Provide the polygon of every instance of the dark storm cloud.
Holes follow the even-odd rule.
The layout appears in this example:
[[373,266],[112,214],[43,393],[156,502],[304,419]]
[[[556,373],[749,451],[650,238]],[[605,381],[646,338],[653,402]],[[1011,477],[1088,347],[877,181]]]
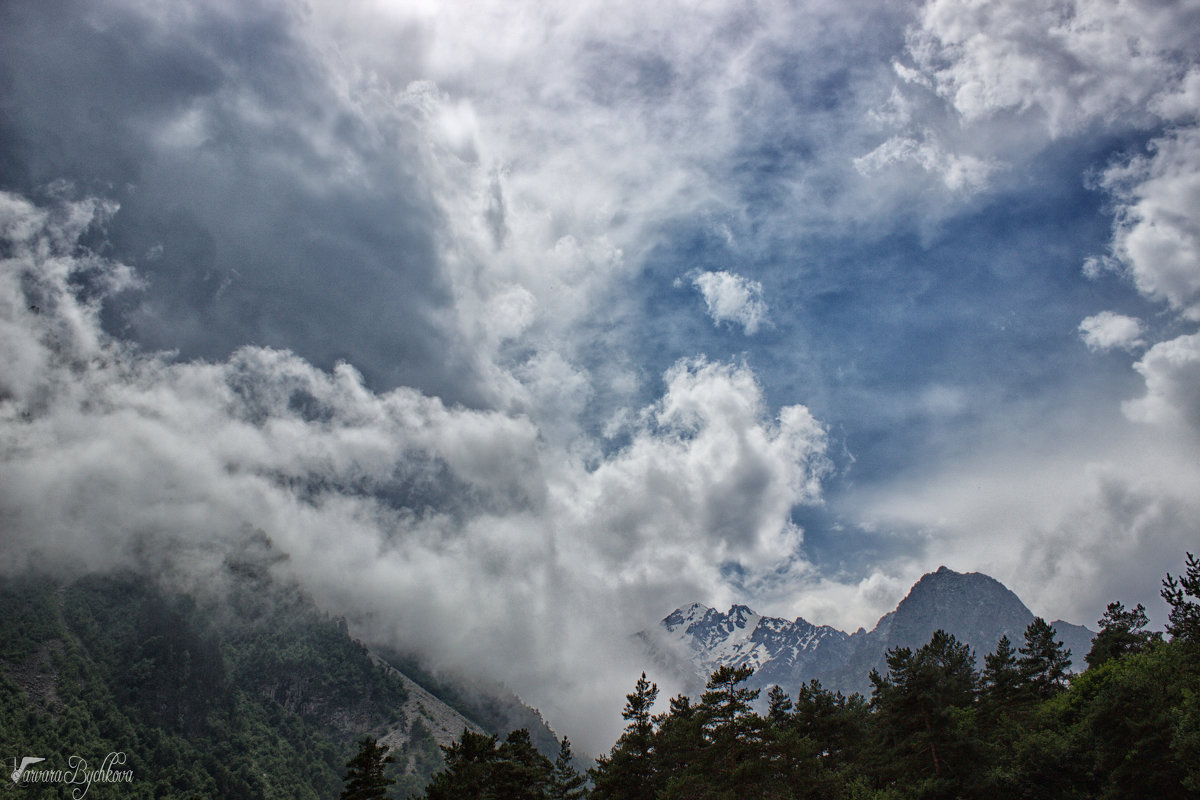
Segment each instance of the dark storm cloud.
[[437,240],[443,221],[429,186],[428,159],[421,151],[420,112],[404,100],[403,88],[334,73],[306,36],[302,9],[285,4],[193,5],[55,2],[6,5],[0,41],[5,97],[2,118],[4,186],[33,194],[51,182],[67,178],[81,192],[115,197],[122,206],[107,228],[108,253],[137,266],[147,285],[107,311],[108,326],[153,348],[178,349],[183,357],[221,358],[245,342],[290,348],[326,368],[349,356],[376,386],[414,385],[453,399],[479,403],[482,394],[452,321],[450,288],[440,270]]

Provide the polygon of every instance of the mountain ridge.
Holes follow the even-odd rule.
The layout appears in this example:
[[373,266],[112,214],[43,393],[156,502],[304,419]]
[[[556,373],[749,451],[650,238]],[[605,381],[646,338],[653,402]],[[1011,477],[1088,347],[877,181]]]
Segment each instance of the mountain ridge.
[[[697,692],[713,669],[721,665],[753,667],[755,674],[750,684],[764,688],[775,683],[790,691],[814,678],[828,688],[845,692],[869,693],[869,674],[872,669],[885,669],[886,652],[896,647],[920,647],[940,628],[971,646],[979,664],[985,654],[992,652],[1002,635],[1020,647],[1025,629],[1036,617],[1015,593],[994,578],[979,572],[960,573],[942,566],[917,581],[892,611],[882,615],[870,631],[860,628],[852,634],[827,625],[816,625],[800,617],[793,620],[759,614],[745,605],[736,604],[724,613],[693,602],[668,614],[656,629],[638,634],[652,660],[681,679],[688,691]],[[1073,669],[1080,669],[1094,632],[1082,626],[1058,620],[1051,623],[1066,648],[1071,650]]]

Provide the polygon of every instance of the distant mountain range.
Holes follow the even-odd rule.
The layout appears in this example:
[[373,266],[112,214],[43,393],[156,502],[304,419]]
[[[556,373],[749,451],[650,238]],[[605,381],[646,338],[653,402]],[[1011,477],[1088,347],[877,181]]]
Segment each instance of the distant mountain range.
[[[1007,635],[1016,649],[1024,642],[1024,630],[1036,617],[1014,593],[995,579],[980,573],[959,573],[943,567],[922,577],[893,611],[883,616],[870,632],[861,629],[852,635],[826,625],[817,626],[801,618],[790,620],[760,615],[744,605],[734,605],[725,613],[696,603],[677,609],[662,620],[658,629],[639,634],[656,664],[682,680],[689,693],[697,694],[712,671],[722,665],[750,665],[756,670],[750,685],[766,687],[776,684],[793,693],[797,687],[815,677],[828,689],[869,694],[869,673],[873,668],[885,673],[887,650],[898,647],[920,648],[940,628],[971,646],[980,665],[984,655],[993,651],[1001,636]],[[1074,670],[1081,670],[1095,631],[1059,620],[1051,623],[1065,647],[1071,651]]]

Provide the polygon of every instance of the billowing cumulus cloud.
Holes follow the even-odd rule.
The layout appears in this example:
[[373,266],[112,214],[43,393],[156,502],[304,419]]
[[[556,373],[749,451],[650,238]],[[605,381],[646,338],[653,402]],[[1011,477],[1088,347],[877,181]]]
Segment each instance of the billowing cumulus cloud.
[[[53,563],[64,569],[134,566],[178,580],[200,576],[249,530],[262,529],[289,558],[278,569],[299,577],[327,608],[357,618],[360,632],[416,648],[433,661],[505,679],[589,748],[608,746],[623,691],[640,663],[608,665],[594,653],[610,648],[617,663],[628,636],[686,600],[731,601],[740,585],[813,579],[791,509],[819,498],[826,434],[797,396],[769,403],[760,376],[744,363],[705,357],[702,342],[649,367],[642,357],[641,296],[627,291],[670,226],[704,220],[736,242],[751,228],[794,228],[752,212],[760,204],[856,207],[855,190],[835,190],[838,175],[854,171],[832,131],[865,104],[848,87],[872,85],[873,71],[796,69],[793,49],[817,50],[836,40],[861,51],[891,29],[881,15],[847,14],[840,5],[689,8],[630,4],[531,8],[515,14],[509,4],[240,3],[61,2],[3,7],[0,54],[6,97],[0,133],[6,244],[3,509],[9,569]],[[788,170],[765,182],[743,167],[778,153],[773,131],[796,128]],[[750,298],[728,312],[748,333],[763,325],[762,291],[745,282]]]
[[1089,2],[1058,2],[1054,0],[1012,0],[1000,3],[960,3],[949,0],[931,0],[925,3],[909,33],[909,52],[931,87],[970,123],[1008,112],[1037,114],[1053,135],[1068,134],[1087,124],[1144,116],[1144,107],[1167,86],[1176,83],[1194,45],[1193,34],[1200,21],[1200,10],[1188,3],[1122,2],[1115,0],[1096,0]]
[[753,335],[767,319],[767,306],[764,300],[761,283],[724,270],[697,273],[692,278],[692,283],[700,292],[705,302],[709,316],[717,323],[740,324],[747,335]]
[[[1164,302],[1191,321],[1200,321],[1200,230],[1194,222],[1195,209],[1200,207],[1200,128],[1189,127],[1176,130],[1149,143],[1149,154],[1112,167],[1105,172],[1103,182],[1120,203],[1114,231],[1113,254],[1120,268],[1126,269],[1140,292],[1153,299]],[[1193,113],[1200,114],[1199,105]]]
[[[529,417],[452,406],[410,388],[374,393],[348,363],[324,372],[288,351],[245,346],[223,361],[175,361],[133,349],[98,330],[102,299],[133,285],[136,276],[124,265],[77,250],[78,237],[114,210],[87,200],[44,209],[8,193],[0,195],[0,223],[6,254],[0,274],[5,341],[4,430],[0,510],[7,524],[1,557],[8,573],[40,568],[68,573],[117,567],[149,568],[171,580],[201,581],[248,532],[261,529],[288,558],[276,569],[299,578],[326,606],[349,615],[366,635],[419,651],[436,663],[505,679],[575,731],[604,710],[627,676],[593,657],[597,649],[627,659],[628,626],[681,597],[726,593],[721,569],[733,564],[750,576],[807,568],[799,554],[802,533],[789,519],[795,504],[819,502],[826,447],[825,430],[802,405],[768,413],[757,378],[745,367],[694,360],[672,367],[661,399],[631,415],[628,444],[595,462],[549,445]],[[536,379],[572,383],[552,363]],[[94,296],[84,301],[77,284],[86,277]]]
[[1135,365],[1135,369],[1146,379],[1146,396],[1123,405],[1127,413],[1132,419],[1153,423],[1184,423],[1200,434],[1200,334],[1193,334],[1158,343],[1151,347]]

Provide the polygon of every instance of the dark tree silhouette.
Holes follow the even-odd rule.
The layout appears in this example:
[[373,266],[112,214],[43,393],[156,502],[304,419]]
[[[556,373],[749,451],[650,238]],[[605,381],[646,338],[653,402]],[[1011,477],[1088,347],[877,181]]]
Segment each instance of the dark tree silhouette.
[[1200,571],[1200,559],[1189,552],[1186,557],[1186,573],[1177,579],[1168,573],[1164,580],[1161,594],[1171,607],[1167,630],[1173,638],[1200,643],[1200,601]]
[[359,751],[346,765],[348,769],[345,779],[345,786],[339,800],[376,800],[386,797],[388,788],[395,781],[384,774],[387,765],[395,760],[387,753],[388,749],[386,745],[380,745],[374,737],[366,737],[361,741]]

